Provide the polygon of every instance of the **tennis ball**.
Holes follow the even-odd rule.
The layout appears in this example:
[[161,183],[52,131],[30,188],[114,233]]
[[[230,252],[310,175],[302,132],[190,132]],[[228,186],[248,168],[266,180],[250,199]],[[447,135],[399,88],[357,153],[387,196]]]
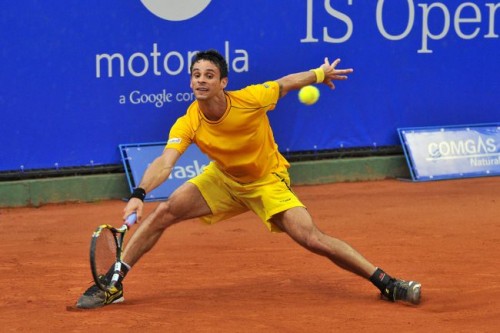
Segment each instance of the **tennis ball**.
[[301,103],[305,104],[306,105],[311,105],[317,102],[318,98],[319,100],[320,93],[318,88],[312,85],[308,85],[303,87],[299,90],[298,97]]

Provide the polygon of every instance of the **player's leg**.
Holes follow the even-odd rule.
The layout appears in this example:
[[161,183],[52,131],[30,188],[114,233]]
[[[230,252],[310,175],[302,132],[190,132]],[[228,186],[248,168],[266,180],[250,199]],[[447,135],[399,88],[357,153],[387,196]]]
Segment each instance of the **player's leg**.
[[181,221],[207,215],[211,213],[210,209],[198,188],[192,183],[186,182],[173,192],[168,200],[159,204],[156,208],[140,225],[131,238],[126,247],[123,254],[123,261],[131,267],[147,252],[153,247],[166,229],[170,226]]
[[[121,268],[120,277],[112,291],[104,291],[95,285],[89,287],[77,301],[76,306],[80,308],[96,308],[104,306],[108,304],[121,302],[124,300],[122,280],[128,272],[131,266],[135,264],[140,258],[154,246],[164,232],[166,228],[181,221],[210,214],[211,211],[197,187],[191,183],[185,183],[176,190],[167,201],[160,203],[156,208],[139,226],[128,243],[124,251],[123,260],[124,264]],[[109,277],[103,277],[103,279],[109,279]],[[111,268],[110,272],[114,272]]]
[[339,266],[362,277],[370,280],[381,292],[385,297],[392,301],[400,300],[416,304],[420,303],[420,298],[421,284],[415,281],[406,281],[393,278],[382,270],[376,267],[372,264],[353,248],[345,242],[330,236],[320,231],[305,208],[301,207],[295,207],[272,216],[271,221],[298,243],[307,249],[313,252],[326,257]]
[[353,248],[345,242],[339,239],[334,238],[324,233],[314,224],[310,215],[306,209],[302,207],[294,207],[272,217],[271,221],[298,243],[310,251],[324,256],[340,267],[368,279],[377,268],[372,264]]
[[170,226],[181,221],[194,218],[201,217],[204,222],[211,224],[239,214],[249,209],[244,204],[234,199],[234,197],[226,188],[221,172],[217,170],[214,164],[210,163],[202,173],[191,179],[174,191],[168,200],[159,204],[155,210],[149,215],[136,231],[125,248],[123,256],[123,261],[131,267],[147,252],[154,246],[164,231]]
[[234,197],[227,189],[220,173],[215,168],[213,164],[209,164],[201,174],[191,179],[176,190],[166,202],[160,203],[157,207],[139,226],[128,243],[124,251],[121,276],[112,293],[102,291],[95,285],[87,289],[77,302],[77,307],[88,308],[100,307],[108,304],[123,301],[123,288],[122,281],[131,266],[135,265],[139,259],[155,245],[165,230],[172,225],[184,220],[201,217],[204,222],[211,224],[242,213],[248,210],[248,207]]

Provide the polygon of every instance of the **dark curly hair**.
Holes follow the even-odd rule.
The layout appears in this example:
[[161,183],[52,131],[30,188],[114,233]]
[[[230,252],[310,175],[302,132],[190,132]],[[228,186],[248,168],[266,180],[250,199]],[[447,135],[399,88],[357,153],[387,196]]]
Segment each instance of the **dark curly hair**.
[[196,53],[192,60],[190,68],[190,74],[192,71],[194,64],[201,60],[205,60],[211,62],[218,67],[222,79],[228,76],[228,66],[226,61],[224,57],[217,51],[213,49],[204,51],[200,51]]

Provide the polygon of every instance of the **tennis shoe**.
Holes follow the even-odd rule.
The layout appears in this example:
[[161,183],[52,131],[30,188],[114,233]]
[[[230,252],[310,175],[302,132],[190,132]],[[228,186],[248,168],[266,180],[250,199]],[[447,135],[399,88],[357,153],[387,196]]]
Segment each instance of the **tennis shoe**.
[[110,291],[104,291],[95,284],[88,288],[78,300],[76,304],[76,308],[89,309],[98,308],[110,304],[115,303],[119,303],[124,301],[123,292],[123,285],[120,283],[114,286]]
[[392,302],[398,301],[402,301],[414,304],[419,304],[421,296],[421,284],[416,281],[406,281],[399,279],[391,279],[391,280],[382,295]]

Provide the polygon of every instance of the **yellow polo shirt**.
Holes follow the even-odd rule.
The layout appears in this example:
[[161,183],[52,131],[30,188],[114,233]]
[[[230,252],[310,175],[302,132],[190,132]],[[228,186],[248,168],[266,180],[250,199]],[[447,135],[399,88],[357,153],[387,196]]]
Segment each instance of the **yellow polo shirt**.
[[171,128],[166,148],[174,148],[182,154],[191,143],[195,143],[210,159],[214,161],[219,169],[234,180],[241,183],[249,183],[257,180],[275,171],[289,167],[289,162],[280,154],[267,116],[267,112],[274,109],[279,97],[279,87],[277,82],[269,81],[262,84],[252,85],[237,91],[226,91],[227,109],[221,118],[216,121],[210,121],[202,113],[196,100],[189,106],[185,115],[179,118]]

